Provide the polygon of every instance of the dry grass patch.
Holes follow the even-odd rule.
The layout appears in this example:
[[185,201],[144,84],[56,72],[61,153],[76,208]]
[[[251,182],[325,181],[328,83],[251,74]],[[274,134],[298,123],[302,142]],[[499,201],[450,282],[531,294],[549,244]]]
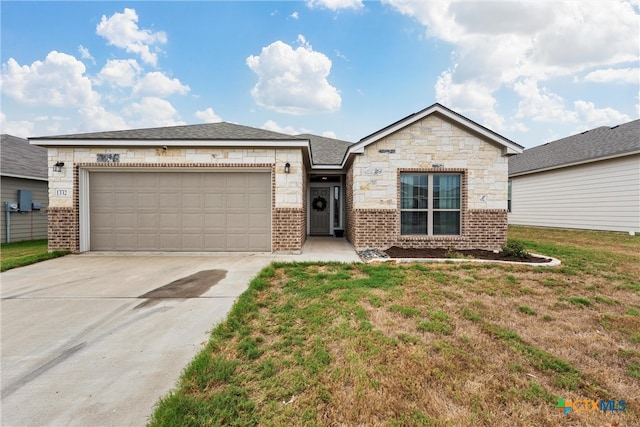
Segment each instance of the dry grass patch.
[[[186,368],[179,388],[161,401],[150,423],[154,425],[322,425],[471,426],[640,425],[640,286],[637,275],[627,270],[629,265],[640,265],[640,251],[629,251],[630,243],[640,249],[640,241],[612,233],[549,232],[518,228],[514,233],[526,236],[527,250],[562,258],[563,266],[554,269],[519,266],[464,264],[276,264],[264,270],[235,305],[227,321],[216,328],[206,349]],[[566,415],[555,408],[560,398],[570,401],[578,399],[626,401],[626,412],[573,411]]]

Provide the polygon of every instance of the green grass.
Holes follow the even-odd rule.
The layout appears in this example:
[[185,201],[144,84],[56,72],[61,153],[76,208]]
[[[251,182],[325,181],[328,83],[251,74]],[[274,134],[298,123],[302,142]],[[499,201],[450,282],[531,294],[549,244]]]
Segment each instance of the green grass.
[[[640,394],[640,332],[640,250],[640,241],[621,234],[513,228],[509,232],[525,244],[527,251],[558,257],[564,264],[558,268],[473,264],[403,264],[275,263],[263,270],[236,302],[226,320],[213,329],[209,343],[185,369],[176,389],[160,400],[149,422],[152,426],[216,425],[396,425],[472,426],[555,425],[566,419],[553,408],[558,398],[607,399],[633,399]],[[572,421],[581,425],[597,426],[610,424],[611,414],[595,413]],[[640,425],[640,413],[630,404],[623,415],[625,425]]]
[[70,251],[56,251],[48,252],[47,239],[41,240],[26,241],[4,244],[0,245],[1,261],[1,271],[5,271],[11,269],[25,266],[47,260],[67,255]]

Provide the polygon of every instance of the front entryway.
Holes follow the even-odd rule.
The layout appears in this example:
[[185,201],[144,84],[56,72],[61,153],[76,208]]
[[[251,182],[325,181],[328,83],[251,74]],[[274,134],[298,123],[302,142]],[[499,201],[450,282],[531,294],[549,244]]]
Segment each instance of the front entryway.
[[311,209],[310,210],[310,234],[315,235],[330,235],[330,213],[331,187],[312,187],[310,190]]

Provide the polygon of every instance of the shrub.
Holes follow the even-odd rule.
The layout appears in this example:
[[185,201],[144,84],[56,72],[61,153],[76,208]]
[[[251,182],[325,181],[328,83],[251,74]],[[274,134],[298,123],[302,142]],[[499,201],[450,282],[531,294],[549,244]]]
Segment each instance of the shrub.
[[513,239],[508,239],[507,242],[500,248],[505,255],[518,258],[527,258],[531,255],[524,249],[524,245],[520,241]]

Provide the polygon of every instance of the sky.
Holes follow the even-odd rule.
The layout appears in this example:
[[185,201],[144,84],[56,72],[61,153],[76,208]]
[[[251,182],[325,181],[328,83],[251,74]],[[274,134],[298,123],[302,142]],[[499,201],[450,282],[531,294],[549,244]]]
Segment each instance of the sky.
[[426,1],[386,0],[371,2],[356,0],[264,1],[68,1],[1,1],[0,6],[1,31],[0,132],[27,137],[217,122],[224,121],[290,134],[312,133],[353,142],[437,102],[527,148],[600,126],[612,126],[640,118],[640,0],[509,1],[435,0]]

